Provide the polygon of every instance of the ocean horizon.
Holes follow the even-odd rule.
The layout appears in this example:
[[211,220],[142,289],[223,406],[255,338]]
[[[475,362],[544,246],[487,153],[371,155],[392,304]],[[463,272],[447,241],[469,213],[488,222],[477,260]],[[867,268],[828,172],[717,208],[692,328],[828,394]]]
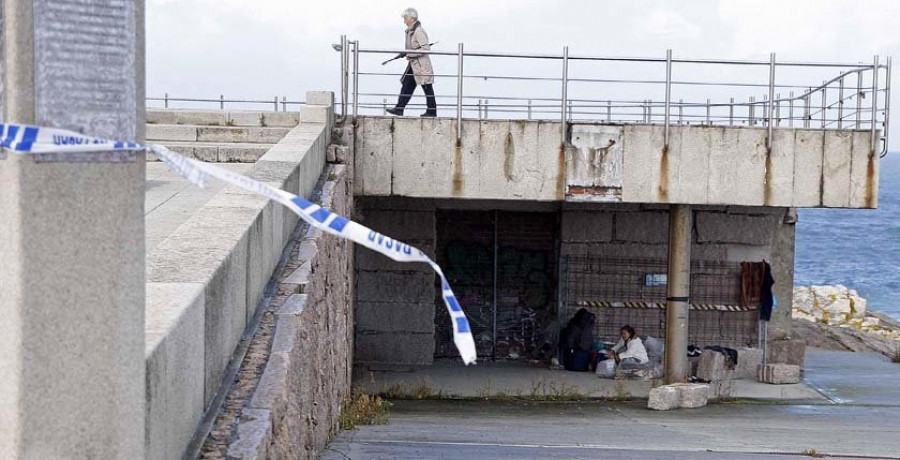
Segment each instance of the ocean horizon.
[[900,319],[900,223],[900,152],[892,152],[880,161],[879,201],[877,210],[823,209],[799,209],[798,214],[799,218],[796,228],[795,273],[794,286],[841,284],[858,291],[867,301],[867,308]]

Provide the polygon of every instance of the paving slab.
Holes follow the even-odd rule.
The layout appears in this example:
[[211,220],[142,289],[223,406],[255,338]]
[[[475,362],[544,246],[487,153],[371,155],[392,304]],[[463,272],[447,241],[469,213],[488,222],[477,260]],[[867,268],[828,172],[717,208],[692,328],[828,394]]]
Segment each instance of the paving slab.
[[806,367],[804,373],[804,382],[815,388],[836,403],[874,405],[900,405],[900,364],[894,363],[879,353],[865,352],[821,351],[808,351],[806,355]]
[[[146,254],[151,253],[157,245],[174,232],[179,226],[185,222],[224,187],[224,183],[212,178],[204,189],[190,183],[178,174],[173,172],[164,163],[147,163],[146,170],[145,220],[146,226]],[[238,163],[217,163],[217,165],[234,172],[243,173],[249,170],[253,165]]]

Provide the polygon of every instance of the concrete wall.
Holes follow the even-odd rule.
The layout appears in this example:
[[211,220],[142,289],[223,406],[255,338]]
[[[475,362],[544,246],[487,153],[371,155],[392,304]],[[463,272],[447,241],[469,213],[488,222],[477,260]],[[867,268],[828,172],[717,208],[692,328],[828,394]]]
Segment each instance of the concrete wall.
[[[254,314],[265,287],[299,218],[283,207],[257,195],[229,186],[219,193],[149,254],[147,262],[146,364],[147,382],[147,449],[149,458],[179,458],[183,453],[199,421],[218,390],[227,365],[250,319]],[[294,128],[250,169],[248,176],[292,193],[309,196],[324,168],[326,147],[330,141],[330,119],[334,108],[324,105],[307,108],[322,113],[322,122],[304,122]]]
[[[254,391],[249,396],[236,424],[236,435],[228,441],[226,458],[285,458],[308,459],[315,458],[338,428],[338,419],[343,401],[349,396],[353,347],[353,243],[307,228],[279,277],[277,304],[271,347],[265,368]],[[353,200],[350,179],[352,171],[343,165],[329,165],[324,174],[325,180],[318,203],[344,216],[352,216]]]
[[869,208],[877,206],[878,178],[878,157],[869,154],[869,131],[827,131],[806,129],[776,128],[771,153],[766,151],[766,129],[745,127],[672,126],[669,150],[663,154],[663,127],[658,125],[624,125],[571,124],[570,144],[562,150],[558,123],[542,121],[463,120],[462,145],[456,146],[456,120],[434,119],[363,117],[356,132],[356,194],[370,196],[400,196],[430,198],[502,199],[556,201],[608,201],[634,203],[679,203],[716,205]]
[[[435,276],[433,270],[425,264],[396,262],[358,245],[355,250],[357,263],[356,280],[356,344],[355,361],[359,363],[430,364],[434,359]],[[415,200],[391,198],[359,199],[357,221],[381,233],[402,241],[424,251],[433,259],[435,248],[435,208],[431,200]]]

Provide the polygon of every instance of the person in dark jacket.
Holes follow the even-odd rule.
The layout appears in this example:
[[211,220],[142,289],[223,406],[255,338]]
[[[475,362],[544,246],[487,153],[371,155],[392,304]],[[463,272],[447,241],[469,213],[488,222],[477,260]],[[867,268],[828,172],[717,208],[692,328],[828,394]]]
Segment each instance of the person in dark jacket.
[[587,371],[589,366],[590,358],[590,354],[594,339],[594,327],[596,320],[596,315],[583,308],[579,309],[567,325],[561,332],[560,339],[560,349],[562,357],[563,366],[568,370],[573,371]]
[[427,111],[420,116],[427,117],[437,117],[437,107],[433,88],[434,78],[434,73],[429,54],[416,53],[417,50],[430,50],[430,43],[427,35],[418,19],[418,12],[412,8],[407,8],[402,15],[403,20],[407,27],[405,34],[405,57],[408,61],[408,65],[401,79],[401,89],[396,106],[387,110],[391,115],[402,116],[405,108],[417,86],[421,86],[426,96]]

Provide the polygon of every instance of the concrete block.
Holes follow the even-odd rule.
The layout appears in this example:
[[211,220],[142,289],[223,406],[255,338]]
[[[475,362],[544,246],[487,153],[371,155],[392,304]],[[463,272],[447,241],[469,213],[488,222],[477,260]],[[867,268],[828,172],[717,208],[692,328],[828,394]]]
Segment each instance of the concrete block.
[[790,207],[793,202],[795,171],[796,130],[789,128],[774,128],[773,133],[772,146],[766,167],[765,204],[773,206],[779,206]]
[[734,371],[726,371],[726,376],[723,380],[710,383],[709,396],[710,399],[715,399],[730,398],[734,397],[735,391],[735,385],[733,377]]
[[639,243],[662,244],[668,242],[668,230],[669,218],[668,213],[658,212],[640,212],[636,213],[628,212],[615,213],[614,222],[615,222],[614,237],[615,241]]
[[596,243],[603,243],[612,241],[613,231],[613,213],[605,212],[562,212],[562,230],[561,237],[563,242]]
[[249,143],[230,143],[218,145],[218,156],[216,161],[230,163],[254,163],[267,153],[275,144],[258,143],[259,144]]
[[278,142],[288,134],[291,129],[279,127],[229,127],[207,126],[199,126],[195,127],[197,135],[196,140],[201,142],[252,143],[264,143],[273,144]]
[[685,384],[673,384],[672,386],[676,387],[679,393],[679,407],[689,409],[703,407],[707,405],[709,397],[709,385],[705,384],[693,384],[687,383]]
[[227,119],[226,112],[219,110],[179,109],[147,109],[147,124],[174,125],[225,125]]
[[357,274],[357,292],[358,298],[375,302],[420,303],[433,303],[435,298],[435,276],[427,272],[370,272],[364,271]]
[[306,104],[311,105],[334,106],[334,93],[330,91],[306,91]]
[[244,408],[237,427],[236,439],[228,445],[227,458],[234,459],[268,459],[266,448],[271,440],[273,423],[271,411],[267,410]]
[[186,449],[192,434],[202,415],[204,407],[204,306],[205,302],[203,285],[198,283],[147,283],[146,338],[146,373],[147,399],[146,403],[147,439],[147,458],[152,459],[180,458]]
[[824,130],[797,129],[795,133],[794,164],[793,207],[813,207],[822,205],[822,176],[823,160]]
[[352,164],[352,152],[349,147],[341,146],[337,146],[334,152],[334,162],[341,164],[345,164],[349,165]]
[[800,367],[795,365],[785,364],[767,364],[759,366],[758,380],[763,383],[776,384],[795,384],[800,382]]
[[228,121],[227,126],[254,127],[268,126],[263,122],[264,112],[256,111],[228,111],[226,114]]
[[209,162],[217,162],[219,157],[218,150],[218,146],[212,145],[195,145],[193,149],[193,157],[200,161]]
[[710,172],[710,157],[714,155],[711,145],[712,131],[707,127],[675,126],[670,133],[669,148],[665,163],[661,159],[659,178],[659,202],[694,203],[705,203],[708,199],[707,195]]
[[434,348],[434,333],[358,333],[356,338],[354,358],[356,363],[405,364],[429,365],[433,363]]
[[871,155],[871,135],[869,131],[853,133],[850,173],[850,189],[849,206],[856,208],[876,208],[878,203],[879,173],[880,158],[878,154]]
[[803,367],[805,360],[806,345],[805,341],[796,339],[790,339],[786,340],[779,340],[768,342],[768,357],[767,362],[777,364],[788,364]]
[[409,196],[432,196],[437,192],[445,196],[452,193],[450,181],[451,171],[450,163],[455,151],[455,122],[447,119],[434,121],[429,120],[398,119],[394,121],[392,171],[392,193],[396,195]]
[[767,246],[771,244],[774,228],[779,223],[775,216],[771,215],[760,216],[707,212],[697,212],[695,221],[697,232],[697,243],[730,243],[760,246]]
[[198,141],[198,126],[188,125],[163,125],[151,124],[146,127],[146,136],[149,141]]
[[652,203],[661,201],[661,196],[667,193],[668,188],[660,186],[663,143],[663,126],[629,125],[624,128],[624,143],[625,147],[623,171],[623,186],[622,193],[623,201],[637,203]]
[[[362,333],[373,332],[421,333],[434,334],[435,304],[433,299],[429,302],[376,302],[357,300],[355,308],[356,326],[357,331]],[[357,290],[358,296],[362,295]]]
[[737,128],[718,126],[709,128],[711,144],[707,198],[706,204],[729,204],[757,206],[764,204],[766,170],[766,129],[743,127]]
[[299,112],[271,112],[267,111],[261,113],[260,122],[261,126],[272,127],[286,127],[291,128],[295,127],[299,124],[300,118]]
[[758,371],[758,367],[762,362],[763,353],[761,349],[755,348],[740,347],[736,349],[738,356],[738,361],[735,370],[735,378],[740,379],[755,379]]
[[386,196],[391,194],[392,187],[393,157],[393,118],[363,118],[357,145],[358,150],[355,156],[355,165],[359,195],[375,195]]
[[654,410],[661,411],[672,410],[679,407],[679,392],[677,388],[668,385],[654,388],[650,390],[648,402],[648,408]]
[[701,380],[707,382],[715,382],[725,380],[725,358],[723,354],[710,350],[703,350],[700,358],[696,375]]
[[822,205],[826,207],[848,207],[850,203],[850,184],[853,135],[852,131],[836,131],[830,130],[825,132],[822,178],[823,189],[822,194]]
[[308,105],[302,107],[300,111],[300,117],[301,123],[328,123],[331,113],[330,108],[325,106],[312,106]]

